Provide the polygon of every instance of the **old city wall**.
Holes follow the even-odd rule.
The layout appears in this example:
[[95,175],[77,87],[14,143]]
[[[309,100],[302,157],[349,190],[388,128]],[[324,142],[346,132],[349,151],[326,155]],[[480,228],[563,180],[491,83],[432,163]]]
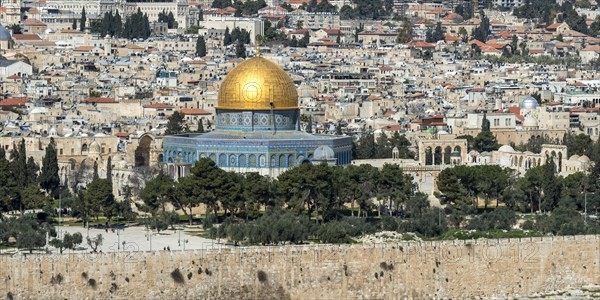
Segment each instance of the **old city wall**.
[[254,299],[341,299],[464,298],[474,296],[488,296],[527,295],[538,292],[600,284],[600,236],[565,237],[467,241],[408,242],[373,245],[252,247],[246,248],[199,250],[180,252],[125,252],[119,253],[10,256],[0,256],[0,298],[61,299]]

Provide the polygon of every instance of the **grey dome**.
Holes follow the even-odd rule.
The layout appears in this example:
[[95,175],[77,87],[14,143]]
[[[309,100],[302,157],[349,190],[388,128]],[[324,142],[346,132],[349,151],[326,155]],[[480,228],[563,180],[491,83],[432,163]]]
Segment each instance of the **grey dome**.
[[527,96],[520,104],[520,108],[523,109],[535,109],[538,107],[538,103],[536,99],[531,96]]
[[325,161],[333,159],[335,159],[335,155],[333,149],[332,149],[328,146],[324,145],[320,145],[322,146],[317,147],[313,155],[313,160],[318,161]]
[[10,33],[4,26],[0,25],[0,41],[7,41],[12,40],[12,37]]

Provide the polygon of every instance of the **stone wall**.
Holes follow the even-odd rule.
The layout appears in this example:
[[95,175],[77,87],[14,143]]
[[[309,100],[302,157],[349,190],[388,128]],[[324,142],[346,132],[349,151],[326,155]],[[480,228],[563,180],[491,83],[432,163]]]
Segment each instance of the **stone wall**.
[[0,256],[0,298],[19,299],[202,299],[397,299],[464,298],[476,296],[492,297],[521,296],[553,290],[600,284],[600,236],[565,237],[497,240],[392,243],[368,246],[364,245],[334,245],[230,248],[176,252],[124,252],[120,253],[8,256]]

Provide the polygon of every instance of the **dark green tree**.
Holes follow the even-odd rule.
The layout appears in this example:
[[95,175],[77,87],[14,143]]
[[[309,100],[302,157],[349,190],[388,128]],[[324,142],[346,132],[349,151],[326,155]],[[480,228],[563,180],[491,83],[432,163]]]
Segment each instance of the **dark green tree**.
[[140,197],[144,202],[145,205],[144,210],[153,214],[154,215],[160,211],[164,211],[166,203],[172,202],[173,196],[174,196],[175,184],[174,180],[168,175],[160,172],[156,177],[148,181],[140,193]]
[[206,44],[203,36],[199,36],[196,43],[196,56],[201,57],[207,56],[206,55]]
[[232,39],[229,28],[227,27],[226,27],[224,35],[224,41],[223,39],[224,46],[227,46],[231,44],[232,43]]
[[83,7],[81,12],[80,25],[80,30],[83,31],[85,30],[87,22],[87,17],[85,9],[85,7]]
[[179,134],[183,132],[184,130],[184,119],[185,115],[183,113],[176,111],[170,116],[168,121],[167,126],[165,133],[165,135],[170,135]]
[[480,133],[475,137],[474,142],[473,148],[477,151],[482,152],[489,152],[497,150],[499,147],[496,137],[493,134],[490,129],[490,123],[487,119],[485,112],[484,114],[482,124],[482,129]]
[[41,188],[45,190],[51,195],[56,196],[56,192],[60,184],[59,169],[56,149],[55,146],[55,142],[53,138],[51,138],[50,142],[45,151],[45,155],[42,161],[42,167],[41,172],[39,178],[39,183]]
[[90,213],[95,216],[97,221],[99,216],[102,214],[107,218],[107,223],[110,224],[111,219],[118,214],[117,207],[117,203],[112,192],[112,186],[107,179],[96,179],[91,182],[88,185],[84,195],[85,200],[90,206]]
[[77,19],[73,19],[72,22],[71,28],[72,30],[76,30],[78,29],[77,26]]
[[39,168],[32,157],[30,156],[27,160],[27,167],[26,171],[27,183],[29,185],[33,184],[37,185],[38,181],[38,176]]
[[355,13],[354,9],[350,6],[349,5],[345,5],[341,7],[339,11],[340,19],[343,20],[351,20],[355,18]]
[[237,44],[236,42],[235,54],[236,52],[236,57],[241,58],[246,58],[246,48],[244,43],[242,40],[238,40]]
[[560,199],[560,188],[559,183],[556,177],[556,165],[554,162],[552,157],[549,157],[544,166],[543,180],[542,184],[543,196],[541,206],[541,211],[551,211],[557,206]]

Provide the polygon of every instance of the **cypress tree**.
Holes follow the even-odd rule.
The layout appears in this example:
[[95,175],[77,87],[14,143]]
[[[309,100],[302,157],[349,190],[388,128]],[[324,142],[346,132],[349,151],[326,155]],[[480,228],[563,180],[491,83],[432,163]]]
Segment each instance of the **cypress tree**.
[[82,8],[80,23],[80,30],[83,31],[85,30],[87,19],[85,8],[86,7]]
[[112,185],[112,158],[109,156],[107,160],[107,175],[106,177],[109,183]]
[[542,211],[550,211],[554,209],[557,205],[560,198],[560,188],[559,184],[556,179],[556,165],[554,162],[552,157],[548,157],[546,163],[544,166],[544,172],[542,180],[542,187],[544,195],[542,200],[541,207]]
[[236,57],[241,58],[246,58],[246,49],[244,44],[243,41],[239,40],[238,41],[236,45]]
[[200,36],[197,41],[196,46],[196,54],[198,57],[202,57],[206,56],[206,46],[205,41],[203,36]]
[[27,184],[33,184],[37,183],[38,179],[38,174],[39,168],[32,157],[30,156],[27,160],[26,166],[26,170]]
[[98,165],[96,161],[94,161],[93,170],[93,180],[95,180],[99,178],[98,167]]
[[72,28],[72,30],[77,30],[77,19],[73,19]]
[[39,177],[40,187],[53,195],[60,184],[59,169],[57,157],[57,153],[55,147],[55,142],[53,138],[52,138],[47,148],[46,147],[45,155],[42,161],[42,166],[41,173]]
[[119,37],[122,36],[123,26],[121,17],[118,10],[117,10],[111,22],[111,29],[113,33],[112,35]]
[[224,34],[224,46],[230,45],[231,43],[231,37],[230,32],[228,27],[227,26]]

